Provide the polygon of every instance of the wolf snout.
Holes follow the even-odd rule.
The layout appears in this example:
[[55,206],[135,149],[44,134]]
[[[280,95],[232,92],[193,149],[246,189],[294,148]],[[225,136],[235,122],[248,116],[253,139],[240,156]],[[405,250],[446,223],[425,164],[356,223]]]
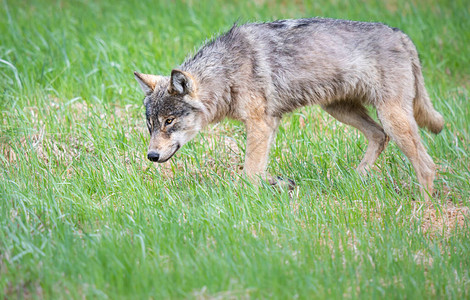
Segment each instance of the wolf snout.
[[147,155],[148,159],[153,162],[158,162],[160,156],[158,152],[154,151],[149,151]]

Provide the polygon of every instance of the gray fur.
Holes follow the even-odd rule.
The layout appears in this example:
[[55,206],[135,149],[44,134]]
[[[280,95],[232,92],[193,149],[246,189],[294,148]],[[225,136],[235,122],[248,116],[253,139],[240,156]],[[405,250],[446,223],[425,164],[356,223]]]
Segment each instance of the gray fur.
[[[226,33],[207,43],[193,56],[172,72],[171,78],[163,80],[145,100],[148,116],[164,115],[180,106],[186,106],[192,113],[201,114],[189,127],[195,126],[200,129],[209,123],[218,121],[225,117],[241,120],[246,124],[248,132],[247,151],[245,170],[249,176],[264,174],[270,145],[282,115],[303,106],[318,104],[334,117],[361,130],[369,140],[369,147],[359,167],[361,172],[369,168],[386,145],[390,135],[410,159],[416,169],[419,181],[428,191],[432,191],[432,180],[434,176],[434,164],[422,146],[417,134],[416,123],[437,133],[443,128],[443,117],[433,109],[425,88],[416,49],[409,37],[399,30],[382,24],[318,18],[313,19],[281,20],[269,23],[257,23],[234,26]],[[372,105],[377,109],[383,128],[368,116],[363,105]],[[403,120],[404,124],[397,124],[397,119]]]

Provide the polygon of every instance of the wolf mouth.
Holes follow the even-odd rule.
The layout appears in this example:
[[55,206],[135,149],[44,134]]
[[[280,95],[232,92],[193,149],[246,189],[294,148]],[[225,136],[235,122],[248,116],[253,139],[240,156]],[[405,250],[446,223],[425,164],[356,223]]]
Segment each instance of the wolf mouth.
[[157,162],[159,163],[163,163],[167,161],[179,150],[180,146],[179,144],[176,144],[176,148],[174,152],[164,160],[160,161]]

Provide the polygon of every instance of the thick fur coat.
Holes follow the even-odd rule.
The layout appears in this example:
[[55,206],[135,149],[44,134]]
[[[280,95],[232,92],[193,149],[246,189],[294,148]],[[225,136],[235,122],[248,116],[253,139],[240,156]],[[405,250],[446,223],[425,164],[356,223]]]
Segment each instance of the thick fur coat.
[[[144,101],[151,138],[148,157],[154,161],[165,162],[185,143],[194,137],[206,124],[228,117],[244,122],[247,129],[247,142],[244,172],[251,178],[259,176],[270,179],[265,173],[270,147],[283,114],[303,106],[317,104],[338,120],[357,128],[367,137],[369,144],[364,157],[357,169],[363,174],[369,169],[386,146],[390,137],[395,141],[414,166],[420,185],[428,192],[432,192],[435,166],[422,144],[418,132],[418,126],[425,127],[435,133],[441,132],[444,122],[443,118],[433,107],[426,91],[416,48],[408,36],[399,30],[382,24],[318,18],[311,19],[283,20],[267,23],[255,23],[232,27],[230,31],[205,44],[195,55],[173,70],[170,77],[135,73],[136,78],[147,95]],[[374,121],[367,113],[366,105],[375,106],[381,125]]]

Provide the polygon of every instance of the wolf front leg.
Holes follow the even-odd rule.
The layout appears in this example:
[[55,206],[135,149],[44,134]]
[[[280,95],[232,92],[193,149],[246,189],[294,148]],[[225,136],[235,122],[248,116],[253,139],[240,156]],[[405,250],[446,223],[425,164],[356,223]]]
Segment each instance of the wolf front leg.
[[244,171],[248,178],[255,184],[258,177],[267,180],[266,170],[270,148],[276,134],[279,124],[280,119],[269,116],[262,116],[264,117],[249,120],[245,122],[247,133],[247,141],[245,158]]

